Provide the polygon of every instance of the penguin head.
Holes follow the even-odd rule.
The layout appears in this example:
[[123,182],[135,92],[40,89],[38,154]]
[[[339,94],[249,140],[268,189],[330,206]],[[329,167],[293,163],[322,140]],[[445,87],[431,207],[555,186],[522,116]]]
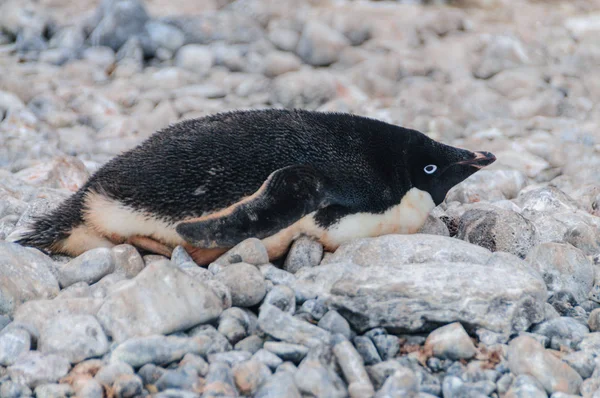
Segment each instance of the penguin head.
[[492,153],[483,151],[473,152],[440,143],[422,135],[421,145],[417,145],[411,153],[410,166],[410,174],[412,185],[418,189],[428,192],[431,196],[436,206],[442,203],[450,189],[484,167],[493,163],[497,159]]

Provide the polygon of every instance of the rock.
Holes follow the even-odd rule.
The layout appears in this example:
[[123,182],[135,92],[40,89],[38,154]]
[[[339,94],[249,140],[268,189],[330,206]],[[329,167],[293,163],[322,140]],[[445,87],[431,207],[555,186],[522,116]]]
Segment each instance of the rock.
[[319,299],[309,299],[304,302],[301,307],[299,311],[301,313],[306,313],[310,315],[314,319],[318,321],[323,317],[328,310],[326,305],[324,301]]
[[91,284],[97,282],[103,277],[111,273],[115,270],[115,259],[111,250],[107,248],[97,248],[85,252],[66,264],[58,268],[58,277],[60,285],[64,288],[81,281]]
[[228,351],[230,352],[225,352],[210,354],[208,358],[209,363],[213,363],[220,362],[227,363],[230,367],[236,364],[247,360],[251,358],[252,354],[248,352],[244,351]]
[[216,279],[220,281],[230,289],[232,298],[232,306],[249,307],[260,303],[266,294],[266,289],[264,277],[258,269],[253,265],[245,263],[237,263],[226,267],[216,275]]
[[231,351],[232,347],[230,343],[227,338],[220,333],[211,325],[202,325],[192,329],[192,330],[187,333],[191,337],[198,337],[205,336],[209,338],[212,342],[207,353],[208,354]]
[[105,385],[112,386],[115,381],[119,376],[124,375],[133,375],[134,371],[132,367],[128,364],[117,360],[113,360],[108,364],[101,367],[97,372],[94,377],[99,383]]
[[270,51],[265,58],[263,70],[264,75],[270,78],[273,78],[286,73],[299,70],[302,64],[300,59],[293,54],[281,51]]
[[335,341],[333,349],[334,354],[345,378],[348,383],[348,392],[351,398],[365,397],[369,397],[373,396],[375,392],[373,386],[365,369],[362,359],[351,343],[340,335],[335,335]]
[[145,24],[145,29],[150,39],[157,48],[162,48],[174,52],[184,45],[185,41],[185,37],[182,31],[176,27],[168,24],[156,21],[150,21]]
[[467,210],[463,215],[460,220],[457,233],[457,238],[473,243],[488,249],[494,252],[499,251],[508,252],[524,258],[536,243],[536,228],[532,223],[521,215],[513,211],[501,209],[493,206],[490,207]]
[[263,339],[256,335],[251,335],[242,340],[235,344],[234,349],[241,351],[247,351],[253,354],[260,350],[263,345]]
[[436,235],[445,236],[449,236],[449,232],[448,228],[444,222],[439,218],[429,215],[426,220],[422,227],[416,233],[423,234]]
[[311,71],[299,70],[301,71],[289,72],[279,76],[274,79],[272,89],[270,93],[270,99],[271,103],[280,105],[288,109],[297,108],[316,109],[336,96],[337,91],[335,78],[329,73],[324,71]]
[[119,360],[126,363],[134,367],[138,367],[150,363],[161,365],[180,360],[185,354],[190,353],[198,355],[207,355],[212,342],[207,336],[189,337],[167,336],[155,335],[142,337],[132,338],[118,345],[112,352],[111,357],[111,361]]
[[533,327],[531,332],[538,334],[543,335],[549,338],[551,348],[560,349],[561,345],[574,348],[579,344],[585,335],[589,333],[587,326],[569,317],[560,317],[543,322]]
[[275,306],[281,310],[290,314],[290,315],[294,315],[296,308],[296,300],[294,292],[289,286],[283,285],[277,285],[272,288],[267,294],[263,302],[263,305],[267,304]]
[[267,366],[261,362],[255,359],[250,359],[234,366],[233,370],[235,383],[240,392],[245,395],[253,395],[261,385],[271,376],[271,372]]
[[277,367],[283,363],[283,360],[276,355],[265,349],[259,349],[253,356],[253,358],[263,363],[268,366],[271,370],[275,370]]
[[8,398],[12,398],[31,397],[31,389],[27,386],[23,384],[14,382],[10,380],[6,380],[0,387],[0,396]]
[[0,331],[0,366],[9,366],[14,364],[18,357],[29,350],[31,346],[31,337],[27,330],[17,327],[8,327]]
[[61,356],[52,354],[43,354],[37,351],[30,351],[18,357],[14,364],[7,368],[9,375],[14,382],[25,384],[30,388],[34,388],[39,385],[49,383],[54,383],[67,374],[70,368],[69,360]]
[[508,364],[511,371],[518,376],[521,375],[530,375],[534,377],[541,383],[548,393],[558,392],[573,393],[577,393],[582,382],[581,376],[567,364],[548,352],[535,340],[525,336],[521,336],[516,338],[509,343],[508,354]]
[[[141,378],[145,386],[146,385],[151,384],[155,384],[166,371],[163,367],[158,367],[153,364],[146,364],[141,367],[137,373]],[[188,355],[190,354],[185,354]]]
[[595,357],[591,353],[583,351],[577,351],[567,354],[561,359],[568,364],[572,368],[578,372],[582,379],[586,379],[592,376],[593,373],[596,366]]
[[374,397],[381,398],[404,397],[417,396],[418,393],[419,381],[417,377],[411,369],[405,367],[401,367],[387,378],[381,389],[377,393]]
[[342,50],[351,44],[346,37],[323,23],[313,20],[306,23],[303,30],[297,45],[296,52],[304,62],[314,66],[327,66],[337,61]]
[[364,336],[356,336],[353,340],[356,349],[362,357],[365,365],[373,365],[382,361],[382,360],[371,338]]
[[136,248],[128,244],[123,244],[115,246],[111,249],[112,251],[115,263],[114,269],[116,274],[117,273],[123,274],[127,278],[133,278],[142,271],[145,265],[143,260]]
[[37,398],[61,398],[73,396],[75,395],[73,388],[67,384],[43,384],[37,386],[34,391]]
[[136,375],[131,375],[127,374],[125,375],[121,375],[117,377],[113,385],[113,390],[116,396],[120,398],[130,398],[135,397],[142,393],[143,389],[142,381],[140,377]]
[[[98,312],[97,317],[107,333],[117,342],[123,341],[133,336],[141,336],[162,333],[166,334],[191,328],[196,325],[214,320],[219,316],[223,309],[223,303],[212,290],[202,283],[190,278],[179,269],[158,264],[150,264],[129,283],[119,289],[112,292]],[[199,307],[204,310],[198,312]],[[130,319],[137,319],[131,323]]]
[[227,364],[223,362],[215,362],[210,365],[209,372],[206,377],[206,385],[204,389],[203,396],[210,397],[237,396],[237,392],[235,386],[233,373],[231,367]]
[[50,354],[54,353],[59,354],[68,359],[73,364],[78,363],[88,358],[100,356],[107,352],[109,347],[108,340],[102,328],[94,316],[88,315],[67,315],[54,318],[47,322],[40,334],[40,338],[38,344],[38,350],[46,354]]
[[346,397],[347,393],[346,388],[344,383],[331,366],[326,366],[319,360],[318,355],[311,353],[300,365],[295,373],[295,382],[301,393],[312,396],[319,397],[323,396],[332,397]]
[[439,358],[456,360],[472,358],[477,352],[476,348],[466,332],[460,323],[453,323],[439,328],[432,332],[428,337],[425,344],[425,349],[431,349],[434,356]]
[[283,268],[287,271],[294,274],[300,269],[306,267],[313,267],[319,264],[323,255],[323,246],[318,242],[307,237],[301,237],[295,240],[290,249],[286,258]]
[[255,315],[252,314],[253,319],[251,321],[249,313],[245,312],[242,309],[235,307],[226,310],[220,315],[219,322],[218,331],[226,337],[233,345],[254,331],[248,329],[256,329],[256,324]]
[[103,0],[96,11],[95,20],[96,25],[89,38],[93,46],[107,46],[116,51],[131,37],[140,34],[144,31],[144,26],[149,18],[144,7],[143,3],[137,0]]
[[31,300],[52,298],[58,294],[59,290],[58,283],[51,272],[53,264],[51,259],[37,250],[23,247],[14,243],[0,242],[0,314],[12,315],[16,308],[24,302]]
[[326,313],[319,321],[318,326],[323,329],[327,330],[333,334],[339,333],[343,335],[346,339],[350,339],[352,333],[349,325],[347,321],[335,310],[331,310]]
[[263,383],[254,396],[256,398],[284,397],[295,398],[301,398],[301,395],[294,381],[294,376],[289,372],[284,371],[280,372],[277,372]]
[[156,382],[155,385],[158,390],[163,391],[169,389],[176,389],[196,391],[200,389],[201,385],[200,379],[195,371],[191,369],[179,369],[175,370],[166,370]]
[[594,269],[592,264],[582,251],[568,244],[548,242],[537,246],[532,249],[527,256],[526,261],[532,265],[535,269],[541,273],[546,283],[549,292],[567,291],[573,294],[577,302],[584,302],[593,286],[594,274]]
[[[539,275],[528,269],[526,264],[515,257],[504,253],[497,253],[489,257],[479,250],[470,252],[473,263],[453,262],[448,259],[456,248],[449,252],[442,249],[446,239],[456,242],[456,239],[427,235],[419,236],[440,241],[437,249],[419,255],[426,261],[432,256],[445,258],[445,262],[420,262],[420,257],[413,253],[414,247],[401,245],[407,239],[398,235],[372,239],[356,240],[346,248],[348,255],[341,255],[345,250],[341,247],[340,260],[360,262],[367,261],[370,266],[356,267],[349,271],[343,270],[345,262],[312,268],[303,283],[303,289],[323,289],[329,297],[330,303],[358,332],[381,326],[394,330],[415,332],[427,329],[429,322],[437,323],[466,322],[498,333],[525,330],[532,324],[543,321],[546,293],[545,284]],[[484,306],[480,309],[466,304],[475,301]],[[328,286],[316,287],[328,278]],[[403,264],[404,260],[418,263],[418,265]],[[419,250],[428,248],[426,244],[417,246]],[[370,259],[365,255],[371,252],[376,254]],[[464,278],[465,273],[471,275],[468,282]],[[498,279],[503,281],[501,289],[497,283]],[[404,286],[400,295],[397,286]],[[353,255],[353,249],[362,248]],[[462,308],[459,314],[455,308]]]
[[588,324],[589,327],[592,332],[600,332],[600,308],[596,308],[591,312],[589,317]]
[[445,200],[448,202],[457,201],[461,203],[471,203],[493,199],[498,191],[504,198],[509,199],[516,198],[519,193],[527,184],[527,176],[520,171],[507,169],[508,170],[482,170],[471,176],[461,183],[453,187],[448,193]]
[[525,375],[520,375],[515,378],[513,383],[508,390],[505,396],[508,398],[517,398],[521,397],[540,398],[547,398],[548,396],[544,388],[537,379],[531,376],[523,374]]
[[263,346],[265,350],[269,351],[276,355],[284,361],[289,361],[298,364],[305,357],[309,350],[306,346],[297,344],[293,344],[280,342],[265,342]]
[[529,57],[523,45],[520,40],[514,37],[503,35],[485,37],[485,41],[479,60],[473,66],[473,74],[476,78],[485,79],[489,78],[503,70],[520,66],[530,62]]
[[331,338],[330,333],[318,327],[298,319],[282,311],[275,306],[267,305],[262,305],[259,316],[259,326],[263,332],[279,340],[292,343],[304,345],[310,347],[329,342]]
[[177,52],[175,59],[175,63],[178,67],[183,68],[202,76],[207,74],[212,68],[214,60],[213,55],[209,48],[203,45],[191,44],[187,44],[180,48]]
[[215,263],[222,265],[227,265],[239,263],[245,263],[255,265],[257,266],[269,263],[269,259],[267,251],[263,243],[258,239],[254,238],[250,238],[243,241],[228,251],[216,260]]
[[396,357],[400,349],[400,343],[397,337],[392,335],[378,335],[376,336],[372,336],[371,338],[375,345],[379,354],[384,361]]
[[92,315],[96,315],[103,302],[103,299],[81,298],[53,300],[38,300],[30,301],[22,305],[15,313],[14,320],[23,324],[29,325],[38,331],[42,330],[48,321],[59,316]]
[[90,47],[83,50],[82,54],[82,58],[104,69],[105,69],[116,62],[115,52],[110,47],[102,46],[97,46],[95,47]]

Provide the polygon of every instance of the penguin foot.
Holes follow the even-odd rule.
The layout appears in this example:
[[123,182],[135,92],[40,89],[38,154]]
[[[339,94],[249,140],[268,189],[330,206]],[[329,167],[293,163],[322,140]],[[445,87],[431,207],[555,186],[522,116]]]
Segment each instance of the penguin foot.
[[172,249],[166,245],[160,242],[146,236],[136,235],[128,238],[125,243],[130,244],[140,249],[144,250],[164,256],[170,258],[172,254]]
[[195,263],[201,266],[205,266],[209,264],[215,260],[230,249],[228,248],[212,248],[208,249],[195,247],[188,243],[182,244],[187,253],[191,256]]

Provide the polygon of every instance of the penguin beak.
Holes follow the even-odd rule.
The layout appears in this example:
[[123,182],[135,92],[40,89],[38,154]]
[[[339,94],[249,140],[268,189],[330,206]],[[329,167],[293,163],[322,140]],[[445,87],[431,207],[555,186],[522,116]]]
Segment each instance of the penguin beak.
[[474,158],[462,161],[457,162],[457,164],[466,165],[480,169],[493,163],[497,159],[492,153],[488,152],[481,151],[479,152],[474,152],[473,154]]

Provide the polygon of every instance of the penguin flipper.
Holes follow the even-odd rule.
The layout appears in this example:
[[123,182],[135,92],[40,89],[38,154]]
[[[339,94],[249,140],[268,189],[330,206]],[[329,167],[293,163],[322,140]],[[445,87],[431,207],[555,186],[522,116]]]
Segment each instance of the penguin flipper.
[[208,248],[231,247],[245,239],[252,237],[263,239],[276,233],[308,214],[326,206],[332,203],[331,194],[327,188],[327,182],[323,175],[310,166],[300,165],[294,165],[279,169],[269,175],[267,179],[255,193],[224,209],[206,216],[181,222],[176,228],[177,233],[188,242],[197,247]]

